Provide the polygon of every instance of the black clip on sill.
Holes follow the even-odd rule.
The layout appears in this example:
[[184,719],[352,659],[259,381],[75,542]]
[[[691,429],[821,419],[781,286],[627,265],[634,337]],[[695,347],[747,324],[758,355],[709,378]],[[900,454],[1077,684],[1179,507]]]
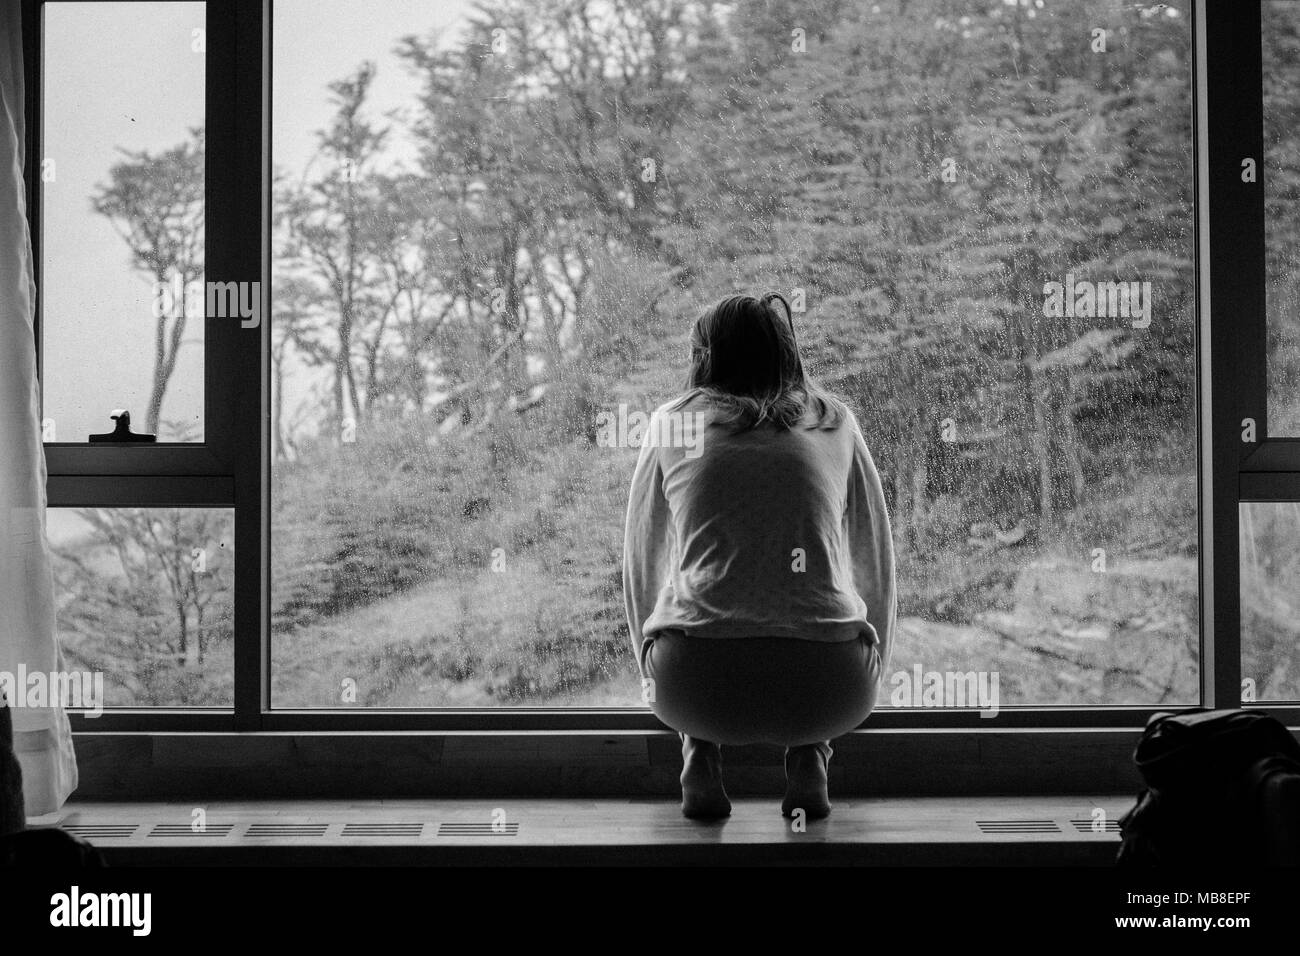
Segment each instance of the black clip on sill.
[[116,422],[115,429],[110,433],[91,434],[88,439],[91,443],[131,444],[138,443],[151,443],[156,442],[156,436],[152,434],[145,434],[133,433],[130,429],[130,416],[129,411],[122,409],[115,412],[109,417]]

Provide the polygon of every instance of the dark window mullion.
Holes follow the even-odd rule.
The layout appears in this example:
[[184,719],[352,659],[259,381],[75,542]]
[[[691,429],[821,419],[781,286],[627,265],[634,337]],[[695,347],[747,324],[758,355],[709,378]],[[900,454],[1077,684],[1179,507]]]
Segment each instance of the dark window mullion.
[[235,661],[235,726],[242,731],[259,730],[269,703],[268,611],[266,578],[267,534],[264,512],[269,476],[266,469],[268,372],[265,358],[269,341],[268,226],[269,222],[267,92],[269,4],[263,0],[210,1],[208,10],[209,100],[210,128],[224,146],[221,168],[210,167],[212,250],[209,280],[254,283],[261,321],[252,328],[235,319],[209,318],[209,329],[217,325],[222,345],[214,375],[209,371],[209,396],[218,395],[231,428],[231,459],[237,505],[234,547],[242,559],[236,564],[234,592]]
[[[232,468],[217,455],[213,447],[200,443],[127,446],[120,446],[59,443],[44,446],[49,476],[65,475],[72,476],[107,475],[214,476],[231,474]],[[109,421],[106,431],[112,429]]]
[[1242,502],[1277,502],[1300,501],[1300,470],[1288,472],[1244,473],[1240,476],[1240,488],[1239,497]]
[[1249,457],[1242,464],[1241,469],[1243,473],[1277,472],[1300,472],[1300,439],[1281,439],[1275,438],[1262,441],[1259,447],[1250,453]]
[[235,506],[235,484],[230,478],[202,476],[172,477],[146,476],[109,476],[55,475],[47,480],[48,507],[216,507],[229,508]]
[[[1208,336],[1199,345],[1209,366],[1210,408],[1202,407],[1202,428],[1209,426],[1211,439],[1209,462],[1203,462],[1203,479],[1211,483],[1211,514],[1203,526],[1210,531],[1210,542],[1203,542],[1202,560],[1210,562],[1201,606],[1212,608],[1212,619],[1202,619],[1202,692],[1206,707],[1239,707],[1241,702],[1240,591],[1238,491],[1240,467],[1257,447],[1243,441],[1243,418],[1254,418],[1257,436],[1267,435],[1265,366],[1264,237],[1261,17],[1259,4],[1226,5],[1201,2],[1196,5],[1198,46],[1203,42],[1205,76],[1197,91],[1205,98],[1198,106],[1198,147],[1206,152],[1199,162],[1198,232],[1208,227],[1208,265],[1203,259],[1197,283],[1209,282],[1208,294],[1199,300],[1210,308]],[[1254,160],[1256,175],[1253,182],[1242,181],[1243,160]]]

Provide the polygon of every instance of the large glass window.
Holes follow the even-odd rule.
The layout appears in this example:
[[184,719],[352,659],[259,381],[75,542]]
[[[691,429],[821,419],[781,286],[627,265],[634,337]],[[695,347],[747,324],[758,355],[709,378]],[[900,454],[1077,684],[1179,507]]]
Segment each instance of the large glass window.
[[736,289],[779,289],[792,299],[811,368],[854,407],[887,485],[899,557],[900,635],[886,694],[929,672],[997,674],[1001,705],[1196,704],[1198,637],[1190,20],[1186,3],[892,2],[823,6],[792,2],[382,2],[280,0],[274,5],[271,593],[272,706],[289,708],[640,705],[619,587],[622,524],[639,416],[674,395],[683,377],[688,324],[711,300]]
[[42,148],[41,160],[43,415],[46,442],[85,443],[89,434],[113,432],[112,412],[128,410],[133,431],[156,435],[159,442],[196,442],[204,440],[204,235],[205,3],[61,2],[44,5]]

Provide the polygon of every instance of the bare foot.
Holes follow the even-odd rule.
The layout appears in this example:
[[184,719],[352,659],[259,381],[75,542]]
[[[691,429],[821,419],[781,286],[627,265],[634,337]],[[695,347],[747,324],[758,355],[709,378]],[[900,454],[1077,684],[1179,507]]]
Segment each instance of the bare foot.
[[718,745],[682,734],[684,767],[681,776],[683,816],[693,819],[715,819],[730,816],[731,804],[722,782],[720,749]]
[[828,795],[828,762],[832,752],[828,742],[787,748],[785,759],[787,790],[782,805],[782,814],[787,817],[793,816],[796,810],[803,809],[806,819],[820,819],[829,815],[831,808]]

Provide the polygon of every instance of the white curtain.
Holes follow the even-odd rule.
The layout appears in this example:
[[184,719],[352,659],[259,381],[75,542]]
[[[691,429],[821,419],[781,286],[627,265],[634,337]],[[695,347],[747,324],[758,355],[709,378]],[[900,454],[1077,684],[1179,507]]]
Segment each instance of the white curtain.
[[77,769],[67,717],[56,700],[52,706],[28,706],[46,703],[11,684],[22,675],[62,673],[64,664],[56,640],[51,562],[45,532],[45,459],[41,437],[33,326],[34,285],[23,173],[25,150],[24,97],[20,0],[0,0],[0,680],[9,677],[15,748],[23,773],[23,792],[28,817],[57,812],[77,784]]

